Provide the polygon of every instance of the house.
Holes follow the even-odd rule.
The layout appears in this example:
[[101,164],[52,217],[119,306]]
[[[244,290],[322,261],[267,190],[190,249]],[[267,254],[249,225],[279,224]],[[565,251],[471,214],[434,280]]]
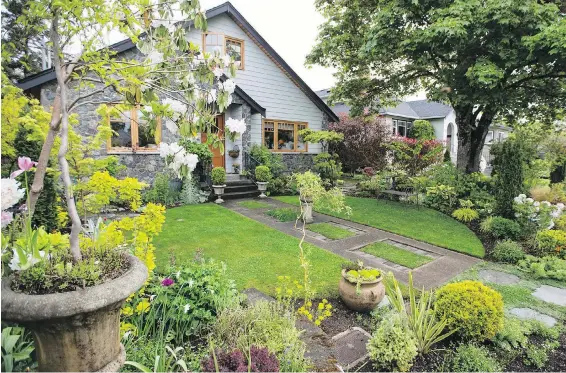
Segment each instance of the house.
[[[402,101],[397,106],[391,107],[387,107],[380,109],[380,114],[384,117],[386,122],[391,128],[392,134],[402,136],[406,136],[411,130],[414,120],[426,120],[431,123],[435,131],[436,139],[440,141],[444,142],[446,149],[450,152],[450,156],[453,162],[456,162],[458,146],[457,137],[458,131],[455,121],[456,117],[455,112],[451,106],[438,102],[423,100],[415,100],[413,101]],[[481,156],[485,159],[488,169],[491,161],[490,149],[493,142],[505,140],[512,128],[495,124],[490,127]],[[336,114],[349,114],[350,107],[344,103],[340,102],[335,104],[332,108]],[[326,103],[330,93],[330,89],[324,89],[316,92]]]
[[[218,50],[223,56],[227,50],[241,63],[234,80],[236,88],[232,97],[232,103],[222,115],[217,118],[217,123],[221,128],[228,118],[245,119],[246,131],[233,142],[226,138],[224,152],[211,148],[214,154],[213,165],[226,167],[227,172],[232,172],[234,163],[244,164],[245,155],[253,144],[264,144],[274,152],[280,153],[289,170],[310,168],[313,156],[321,151],[319,144],[305,144],[297,133],[302,129],[322,130],[331,122],[338,121],[338,117],[314,91],[305,83],[235,8],[231,3],[227,2],[207,11],[208,31],[204,33],[194,27],[189,30],[188,39],[208,52]],[[134,109],[131,114],[111,121],[116,134],[101,151],[101,155],[117,155],[121,163],[127,166],[125,174],[150,182],[156,173],[165,168],[164,161],[159,155],[159,144],[153,144],[137,127],[135,119],[138,114]],[[37,96],[45,106],[52,102],[55,92],[55,73],[50,69],[19,81],[19,86],[28,93]],[[95,113],[96,105],[84,105],[77,110],[81,122],[76,128],[82,135],[93,135],[101,118]],[[119,54],[135,58],[144,56],[129,39],[109,46]],[[168,143],[176,141],[176,136],[164,126],[160,128],[161,140]],[[236,158],[229,157],[229,152],[237,147],[241,150]],[[73,89],[70,94],[78,94]]]

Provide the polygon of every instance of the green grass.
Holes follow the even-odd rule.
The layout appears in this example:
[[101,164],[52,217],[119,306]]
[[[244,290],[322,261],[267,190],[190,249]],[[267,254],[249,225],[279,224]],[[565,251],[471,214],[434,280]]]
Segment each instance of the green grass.
[[305,227],[309,230],[318,233],[328,238],[333,240],[337,240],[355,236],[355,233],[345,229],[341,228],[329,223],[313,223],[315,224],[310,224]]
[[[481,242],[469,228],[454,219],[435,210],[397,202],[365,198],[346,197],[346,202],[352,209],[352,213],[349,217],[342,213],[335,213],[324,209],[317,211],[370,226],[429,243],[452,250],[478,257],[484,257],[485,251]],[[273,197],[287,203],[298,205],[298,198],[294,196]]]
[[253,209],[266,208],[271,207],[270,205],[264,202],[256,201],[243,201],[238,203],[238,205],[249,209]]
[[300,213],[297,208],[275,208],[277,209],[268,210],[266,213],[267,215],[272,217],[276,219],[281,222],[285,222],[294,221],[296,220]]
[[[154,241],[156,248],[156,260],[158,269],[164,269],[173,257],[177,266],[193,259],[197,250],[202,250],[203,256],[226,262],[229,277],[234,279],[239,289],[253,287],[273,295],[278,275],[287,275],[299,280],[303,274],[299,264],[299,240],[220,206],[213,204],[185,206],[166,210],[166,221],[162,231]],[[320,297],[337,295],[338,284],[340,277],[341,265],[345,260],[336,255],[310,244],[306,244],[309,260],[312,266],[310,272],[313,286]]]
[[376,242],[361,249],[367,253],[387,260],[391,262],[399,264],[405,267],[413,269],[429,262],[433,260],[433,259],[427,256],[417,254],[383,242]]

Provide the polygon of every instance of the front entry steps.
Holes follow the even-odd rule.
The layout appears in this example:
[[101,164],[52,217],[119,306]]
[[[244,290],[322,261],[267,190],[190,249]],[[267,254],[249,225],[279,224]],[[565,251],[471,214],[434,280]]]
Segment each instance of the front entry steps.
[[227,175],[226,185],[222,199],[227,200],[231,200],[243,198],[253,198],[257,197],[261,194],[258,190],[257,185],[248,179],[240,179],[239,175]]

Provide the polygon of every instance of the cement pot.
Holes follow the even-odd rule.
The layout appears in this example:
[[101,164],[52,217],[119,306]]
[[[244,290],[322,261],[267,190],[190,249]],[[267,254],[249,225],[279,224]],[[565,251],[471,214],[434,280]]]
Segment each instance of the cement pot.
[[261,193],[259,197],[262,198],[266,198],[265,192],[267,189],[268,182],[260,182],[258,181],[257,183],[258,189]]
[[339,291],[341,298],[347,306],[349,308],[358,312],[368,312],[374,309],[383,299],[385,295],[385,287],[382,281],[383,277],[381,276],[372,281],[362,282],[360,285],[360,292],[358,293],[356,289],[356,283],[349,282],[346,278],[346,269],[342,270],[342,276],[339,285]]
[[129,269],[120,277],[96,286],[69,292],[40,295],[32,295],[16,292],[10,288],[11,278],[3,279],[2,284],[1,304],[3,320],[19,323],[32,331],[34,336],[39,371],[66,372],[118,371],[125,361],[125,351],[120,342],[120,310],[126,299],[142,287],[148,276],[147,268],[137,257],[128,254]]
[[225,185],[215,185],[211,186],[213,187],[215,195],[217,195],[217,200],[216,198],[215,203],[220,204],[224,202],[221,197],[224,193],[224,188],[227,186]]
[[305,223],[309,224],[313,222],[313,217],[312,213],[313,209],[313,198],[311,197],[307,197],[305,198],[300,198],[302,206],[303,216],[302,216]]

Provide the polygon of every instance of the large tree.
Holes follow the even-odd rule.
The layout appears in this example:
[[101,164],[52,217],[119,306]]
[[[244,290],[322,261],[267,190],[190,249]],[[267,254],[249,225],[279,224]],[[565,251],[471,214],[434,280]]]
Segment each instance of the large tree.
[[337,84],[331,95],[331,101],[344,100],[353,105],[353,114],[359,113],[365,108],[391,104],[397,99],[424,89],[428,98],[450,104],[455,110],[458,129],[458,167],[469,172],[478,171],[481,152],[490,124],[499,117],[534,117],[552,120],[566,107],[566,17],[560,10],[560,1],[509,0],[316,0],[317,7],[327,20],[321,27],[317,43],[307,58],[307,64],[317,64],[336,68]]

